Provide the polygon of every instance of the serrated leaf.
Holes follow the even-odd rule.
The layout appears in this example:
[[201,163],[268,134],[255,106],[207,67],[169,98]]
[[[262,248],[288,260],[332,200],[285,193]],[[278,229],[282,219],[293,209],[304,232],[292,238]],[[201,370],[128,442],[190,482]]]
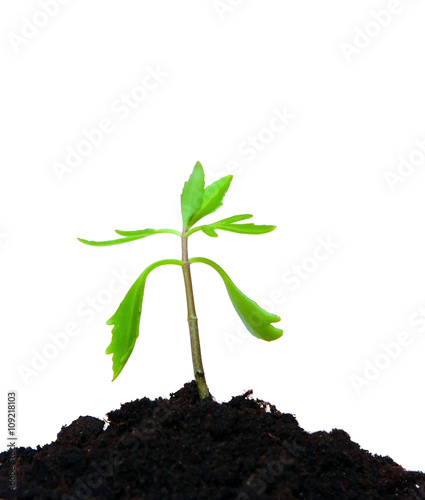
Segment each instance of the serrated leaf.
[[202,218],[214,212],[223,205],[223,199],[228,189],[233,178],[233,175],[228,175],[214,182],[205,188],[203,194],[202,203],[200,207],[190,218],[189,223],[189,227],[191,227]]
[[190,226],[190,220],[196,211],[201,208],[204,191],[204,173],[203,168],[200,162],[197,162],[188,181],[185,182],[181,197],[181,207],[183,222],[183,227],[187,230]]
[[265,234],[274,230],[277,226],[267,225],[258,225],[251,223],[243,224],[229,223],[229,221],[236,220],[244,220],[253,216],[243,215],[245,216],[237,216],[226,219],[207,225],[201,226],[193,228],[197,230],[200,229],[206,234],[210,236],[214,231],[214,236],[218,236],[216,232],[218,230],[223,230],[243,234]]
[[139,327],[146,279],[150,272],[157,267],[168,264],[183,265],[182,261],[171,259],[167,259],[152,264],[145,269],[129,290],[115,313],[107,322],[108,325],[114,325],[112,332],[112,339],[106,350],[106,354],[112,354],[113,368],[114,375],[112,380],[115,380],[121,372],[129,358],[133,350],[136,341],[139,335]]
[[201,262],[209,265],[215,269],[220,275],[224,282],[232,303],[236,311],[249,332],[254,336],[260,339],[267,341],[275,340],[281,337],[283,333],[282,329],[275,328],[271,323],[280,322],[281,318],[274,314],[270,313],[263,309],[254,301],[242,293],[231,280],[225,271],[217,264],[209,259],[197,257],[190,259],[190,263]]

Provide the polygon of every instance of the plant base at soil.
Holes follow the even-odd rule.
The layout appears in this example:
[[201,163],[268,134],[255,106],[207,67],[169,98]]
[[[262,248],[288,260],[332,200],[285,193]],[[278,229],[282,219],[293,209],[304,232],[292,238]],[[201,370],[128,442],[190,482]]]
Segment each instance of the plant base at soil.
[[112,499],[157,500],[224,500],[276,499],[283,500],[361,500],[382,499],[413,500],[425,499],[425,473],[407,472],[390,458],[373,455],[362,449],[342,430],[309,433],[300,428],[294,416],[280,413],[270,404],[250,398],[248,393],[221,404],[210,400],[199,401],[195,382],[190,382],[168,399],[159,398],[154,401],[145,398],[125,404],[108,414],[108,427],[102,419],[85,416],[62,428],[54,442],[36,449],[19,447],[16,451],[17,492],[16,496],[8,489],[10,452],[0,453],[0,499],[39,500],[108,500]]

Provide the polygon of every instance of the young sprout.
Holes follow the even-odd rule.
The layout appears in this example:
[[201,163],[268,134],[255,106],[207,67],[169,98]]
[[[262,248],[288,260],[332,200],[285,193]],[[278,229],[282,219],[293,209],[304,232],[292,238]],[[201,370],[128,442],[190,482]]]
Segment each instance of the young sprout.
[[191,349],[194,374],[200,398],[202,399],[211,397],[207,385],[202,361],[197,318],[194,299],[191,275],[191,264],[198,263],[207,264],[217,271],[223,280],[232,304],[249,332],[257,338],[267,341],[277,340],[284,332],[270,324],[281,321],[280,317],[264,310],[255,302],[243,294],[235,285],[224,270],[216,263],[206,258],[198,257],[188,258],[188,237],[199,231],[211,237],[217,237],[220,230],[244,234],[263,234],[273,231],[276,226],[247,223],[240,224],[239,222],[251,218],[250,214],[237,215],[210,224],[193,227],[199,220],[221,208],[224,197],[234,176],[228,175],[205,187],[203,166],[197,162],[189,179],[185,184],[181,196],[181,207],[183,223],[182,232],[170,229],[146,229],[135,231],[115,231],[122,238],[100,242],[90,241],[78,238],[83,243],[94,246],[109,246],[133,241],[161,233],[168,233],[176,235],[181,238],[182,252],[182,260],[172,259],[160,260],[147,267],[131,287],[113,316],[107,321],[107,325],[114,325],[112,331],[112,339],[106,350],[106,354],[112,354],[113,368],[113,381],[121,373],[131,354],[139,334],[139,326],[146,279],[150,272],[156,268],[165,265],[177,265],[182,268],[186,293]]

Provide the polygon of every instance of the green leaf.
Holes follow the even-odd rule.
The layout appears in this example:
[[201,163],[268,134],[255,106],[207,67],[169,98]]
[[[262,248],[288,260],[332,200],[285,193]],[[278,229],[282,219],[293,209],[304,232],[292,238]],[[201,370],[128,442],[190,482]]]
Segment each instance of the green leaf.
[[236,311],[249,332],[254,336],[260,339],[268,341],[276,340],[282,336],[283,332],[282,330],[274,327],[271,323],[280,322],[281,318],[274,314],[270,313],[263,309],[254,301],[250,299],[237,288],[222,268],[214,262],[205,258],[198,257],[189,259],[190,263],[200,262],[211,266],[219,273],[223,280],[227,289],[229,296]]
[[139,335],[139,327],[146,279],[149,273],[157,267],[168,264],[183,265],[183,261],[171,259],[165,259],[152,264],[145,269],[129,290],[113,316],[107,322],[108,325],[114,325],[112,332],[112,339],[106,350],[106,354],[112,354],[113,370],[114,375],[112,380],[115,380],[121,372],[129,358],[133,350],[136,341]]
[[270,225],[258,225],[251,223],[245,224],[227,224],[213,225],[213,229],[219,229],[232,232],[243,234],[264,234],[273,231],[277,227]]
[[169,229],[161,229],[157,230],[148,228],[143,230],[135,231],[126,231],[116,230],[115,232],[120,235],[125,237],[120,239],[104,241],[99,242],[95,241],[90,241],[80,238],[76,238],[82,243],[93,246],[107,246],[119,244],[128,242],[133,241],[147,237],[151,235],[163,233],[168,233],[175,234],[181,237],[181,232]]
[[189,229],[197,222],[204,217],[214,212],[223,205],[223,199],[229,187],[233,177],[232,175],[226,176],[216,181],[204,188],[205,182],[204,170],[200,162],[197,162],[189,179],[184,185],[183,191],[181,197],[181,205],[184,229]]
[[183,227],[187,230],[190,226],[190,220],[194,214],[201,208],[204,191],[204,173],[203,168],[200,162],[197,162],[189,179],[185,184],[181,196],[181,207],[183,222]]
[[181,233],[178,231],[170,229],[161,229],[157,230],[148,228],[143,230],[129,231],[115,230],[116,233],[123,236],[130,236],[128,237],[138,236],[141,238],[150,236],[151,235],[163,233],[175,234],[176,235],[181,236]]
[[151,235],[156,234],[162,230],[156,230],[148,228],[148,229],[141,230],[135,231],[129,231],[115,230],[116,233],[123,236],[140,236],[141,238],[150,236]]
[[134,236],[132,237],[120,238],[120,239],[105,241],[89,241],[84,239],[78,238],[77,239],[81,242],[88,245],[93,246],[108,246],[115,245],[128,242],[137,240],[142,238],[146,236]]
[[200,229],[209,236],[218,237],[216,230],[223,230],[243,234],[264,234],[273,231],[277,227],[272,225],[257,225],[252,223],[240,224],[234,223],[246,219],[253,217],[249,214],[245,214],[243,215],[230,217],[210,224],[196,227],[189,231],[188,235],[192,234]]
[[211,237],[218,237],[218,235],[214,229],[208,226],[203,226],[202,229],[203,232],[207,235]]
[[229,223],[240,222],[238,221],[249,219],[253,217],[253,215],[251,214],[241,214],[243,215],[238,215],[226,218],[216,222],[215,224],[224,223]]
[[239,221],[248,219],[254,216],[250,214],[241,214],[243,215],[238,215],[226,218],[216,222],[208,225],[198,226],[189,230],[187,234],[188,236],[200,230],[209,236],[214,237],[218,237],[218,235],[215,231],[216,227],[221,224],[237,222]]
[[202,218],[214,212],[223,205],[223,199],[234,176],[230,175],[219,179],[206,187],[203,194],[202,203],[200,207],[190,218],[189,223],[189,227],[191,227]]

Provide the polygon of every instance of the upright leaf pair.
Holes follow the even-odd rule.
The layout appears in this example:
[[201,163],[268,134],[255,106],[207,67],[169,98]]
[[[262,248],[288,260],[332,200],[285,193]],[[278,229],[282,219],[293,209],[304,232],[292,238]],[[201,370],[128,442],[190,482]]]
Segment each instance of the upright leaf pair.
[[183,229],[190,229],[197,221],[214,212],[223,205],[222,201],[231,183],[233,176],[226,176],[214,182],[205,188],[204,171],[200,162],[197,162],[189,179],[184,185],[183,191],[181,197],[181,206],[183,222]]
[[215,269],[223,280],[232,303],[237,313],[250,333],[257,338],[268,341],[274,340],[282,336],[283,332],[270,323],[280,322],[280,317],[266,311],[240,291],[221,267],[213,261],[200,257],[188,259],[187,244],[188,237],[199,230],[211,237],[218,237],[217,230],[221,230],[244,234],[263,234],[273,231],[277,226],[242,223],[239,222],[253,217],[249,214],[237,215],[209,224],[193,227],[199,220],[212,213],[222,206],[224,196],[228,190],[233,177],[229,175],[222,178],[205,187],[204,171],[202,165],[197,162],[187,182],[185,182],[181,196],[181,206],[183,225],[182,232],[171,229],[146,229],[134,231],[115,230],[122,238],[100,242],[78,239],[83,243],[94,246],[109,246],[133,241],[157,234],[166,233],[177,235],[182,239],[182,260],[168,259],[155,262],[146,268],[127,293],[114,315],[107,321],[107,325],[113,325],[111,342],[106,350],[106,354],[112,354],[114,381],[121,372],[130,357],[139,334],[139,328],[146,278],[152,270],[163,265],[179,265],[183,271],[188,309],[188,319],[195,379],[198,385],[200,398],[210,397],[203,369],[200,348],[198,326],[192,287],[190,264],[203,263]]

